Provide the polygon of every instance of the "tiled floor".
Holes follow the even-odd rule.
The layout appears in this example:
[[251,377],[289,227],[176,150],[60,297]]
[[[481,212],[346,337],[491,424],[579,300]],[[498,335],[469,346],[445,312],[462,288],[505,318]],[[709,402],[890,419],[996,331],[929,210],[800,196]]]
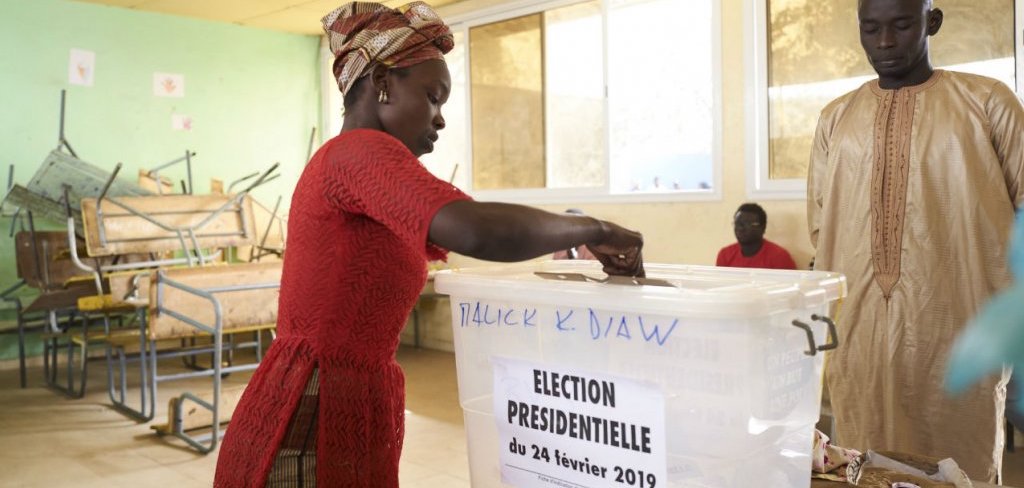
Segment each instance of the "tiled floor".
[[[92,363],[91,386],[85,399],[69,400],[42,386],[41,371],[37,368],[30,371],[31,389],[18,389],[16,371],[0,371],[0,487],[139,487],[146,486],[210,487],[216,460],[215,455],[202,456],[187,448],[179,440],[157,437],[146,424],[135,423],[109,407],[101,363]],[[469,488],[468,467],[462,418],[457,399],[454,358],[452,354],[427,350],[401,349],[398,356],[407,376],[407,430],[400,475],[402,486],[417,488]],[[1023,448],[1006,458],[1007,485],[1024,487],[1024,439],[1018,434],[1018,443]],[[157,422],[164,422],[167,399],[185,389],[188,382],[168,383],[159,392]],[[241,384],[249,375],[234,374],[224,381],[226,385]]]
[[[0,487],[129,487],[172,486],[185,488],[211,486],[217,455],[202,456],[176,439],[157,437],[148,426],[129,419],[112,408],[105,389],[106,380],[102,362],[92,362],[87,397],[73,401],[43,386],[41,367],[29,370],[29,389],[19,389],[17,371],[0,371]],[[457,400],[454,357],[449,353],[404,348],[398,355],[407,375],[407,433],[400,471],[402,486],[422,488],[469,488],[468,467],[461,411]],[[166,422],[167,401],[200,379],[161,384],[158,394],[156,423]],[[225,386],[242,384],[250,374],[233,374],[225,380]],[[174,360],[160,365],[175,368]]]

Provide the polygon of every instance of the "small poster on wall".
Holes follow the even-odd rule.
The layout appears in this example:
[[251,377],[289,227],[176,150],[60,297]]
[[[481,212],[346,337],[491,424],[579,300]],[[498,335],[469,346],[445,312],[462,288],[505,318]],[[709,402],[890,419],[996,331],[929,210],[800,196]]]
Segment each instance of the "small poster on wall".
[[69,83],[72,85],[89,86],[93,86],[94,79],[95,57],[95,52],[79,49],[71,49],[69,59]]
[[185,84],[184,75],[180,74],[158,73],[154,73],[153,82],[153,90],[155,96],[164,97],[174,97],[179,98],[184,97]]
[[172,129],[179,131],[192,131],[192,119],[190,116],[181,114],[172,114]]

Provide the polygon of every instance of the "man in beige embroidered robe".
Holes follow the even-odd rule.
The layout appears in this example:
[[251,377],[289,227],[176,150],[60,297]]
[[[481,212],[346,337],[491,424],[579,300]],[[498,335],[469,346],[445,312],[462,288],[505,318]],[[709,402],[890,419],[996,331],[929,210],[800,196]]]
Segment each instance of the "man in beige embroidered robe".
[[858,12],[862,45],[879,78],[833,101],[821,113],[813,147],[808,184],[808,218],[817,269],[845,273],[850,290],[839,317],[839,349],[832,354],[826,376],[836,422],[838,444],[859,450],[886,449],[944,458],[951,457],[974,479],[993,482],[1002,467],[1005,377],[991,378],[961,397],[949,398],[942,392],[943,376],[949,350],[960,330],[993,293],[1011,282],[1005,252],[1015,210],[1024,200],[1024,110],[1013,92],[999,81],[979,76],[932,69],[928,56],[928,37],[939,31],[943,14],[927,0],[860,0]]

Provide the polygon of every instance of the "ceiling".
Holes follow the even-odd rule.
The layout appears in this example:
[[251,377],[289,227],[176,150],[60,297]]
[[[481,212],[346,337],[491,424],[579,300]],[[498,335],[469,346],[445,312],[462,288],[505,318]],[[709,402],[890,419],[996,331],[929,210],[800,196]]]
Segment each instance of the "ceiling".
[[[348,0],[77,0],[89,3],[183,16],[302,34],[319,35],[323,33],[320,19],[333,9],[345,3]],[[460,0],[425,0],[432,6],[439,7],[458,2]],[[383,0],[382,3],[395,7],[412,0]]]

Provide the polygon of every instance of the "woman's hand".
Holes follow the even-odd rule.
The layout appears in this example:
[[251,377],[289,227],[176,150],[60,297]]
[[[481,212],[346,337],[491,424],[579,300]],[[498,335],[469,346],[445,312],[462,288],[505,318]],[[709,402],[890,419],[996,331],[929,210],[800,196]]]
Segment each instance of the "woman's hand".
[[616,275],[636,277],[645,277],[642,256],[643,238],[640,233],[628,230],[610,222],[601,221],[604,238],[598,242],[588,243],[587,247],[602,264],[604,272],[610,275]]

